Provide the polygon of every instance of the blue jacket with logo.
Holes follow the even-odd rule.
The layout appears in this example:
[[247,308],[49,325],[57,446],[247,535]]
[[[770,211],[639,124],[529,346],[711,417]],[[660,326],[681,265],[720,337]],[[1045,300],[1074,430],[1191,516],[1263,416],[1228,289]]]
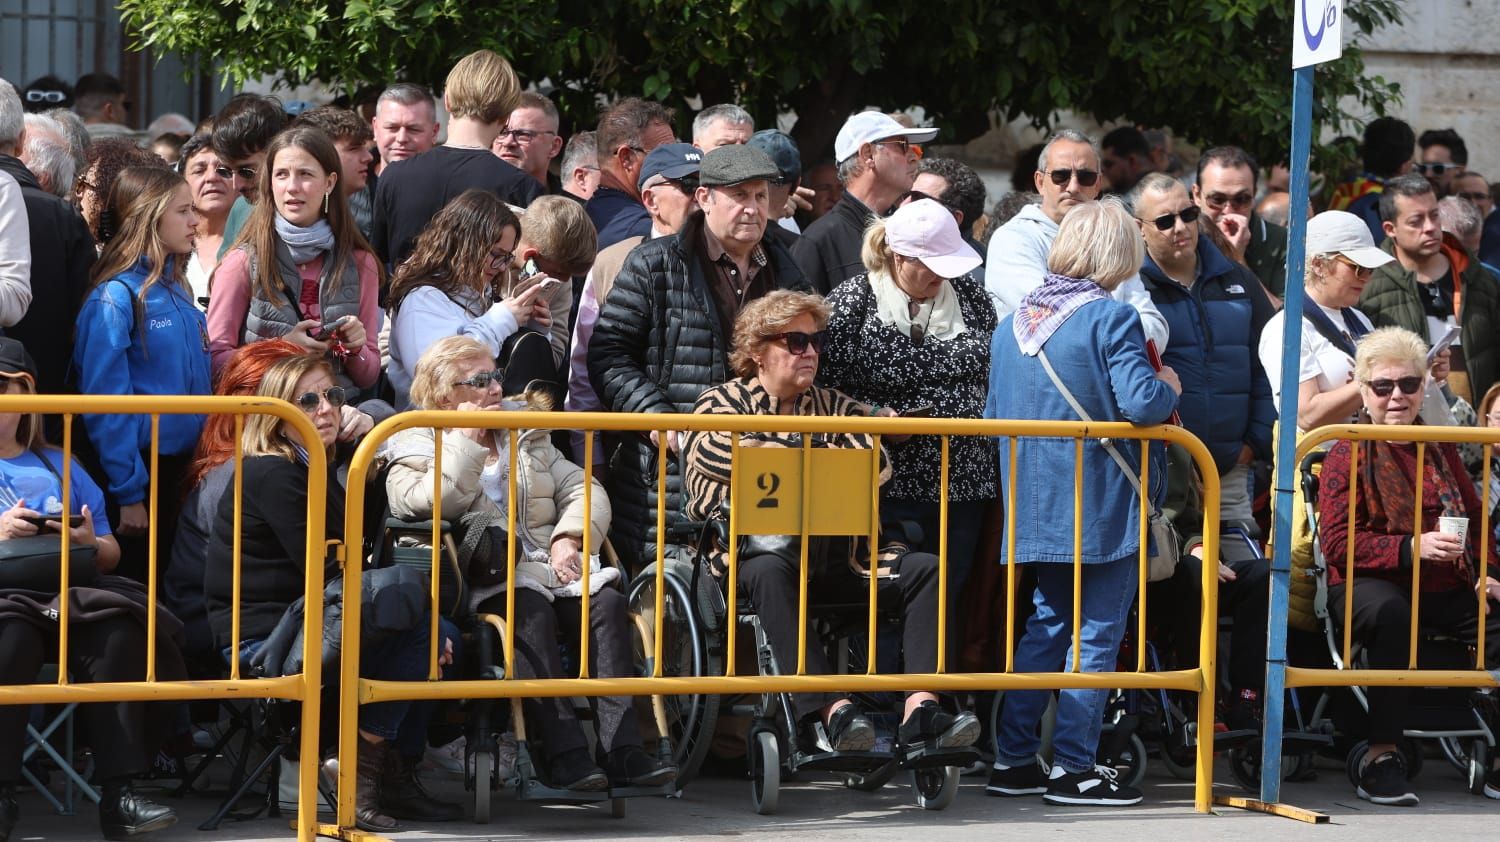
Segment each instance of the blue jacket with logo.
[[[74,351],[81,393],[105,395],[206,395],[211,393],[210,362],[205,318],[184,288],[164,279],[151,287],[139,312],[135,306],[150,266],[144,257],[131,268],[96,285],[86,299],[77,318]],[[150,448],[151,420],[150,415],[84,414],[84,426],[107,474],[108,490],[120,506],[144,501],[150,477],[140,453]],[[169,455],[190,453],[195,447],[205,416],[162,414],[159,427],[159,453]],[[165,276],[172,277],[173,267],[169,264]]]
[[1276,415],[1268,380],[1257,356],[1260,333],[1274,311],[1255,273],[1227,258],[1203,235],[1197,245],[1198,277],[1190,290],[1167,277],[1148,253],[1140,274],[1153,302],[1168,322],[1171,340],[1161,354],[1163,363],[1175,370],[1181,380],[1182,392],[1178,408],[1184,426],[1207,445],[1222,475],[1235,465],[1243,445],[1249,445],[1259,459],[1271,459],[1272,428]]

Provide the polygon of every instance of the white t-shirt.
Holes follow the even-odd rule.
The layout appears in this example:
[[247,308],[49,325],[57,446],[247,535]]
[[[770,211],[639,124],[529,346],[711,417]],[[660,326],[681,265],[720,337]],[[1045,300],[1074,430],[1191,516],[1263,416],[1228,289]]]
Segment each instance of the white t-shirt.
[[[1315,379],[1320,393],[1336,389],[1350,382],[1354,366],[1354,359],[1326,338],[1304,319],[1301,334],[1301,347],[1298,376],[1298,385]],[[1262,332],[1258,350],[1259,359],[1270,382],[1277,413],[1281,413],[1280,388],[1285,310],[1276,313],[1267,323]],[[1341,328],[1345,324],[1340,310],[1324,307],[1307,298],[1304,306],[1319,307],[1334,325]],[[1372,329],[1371,322],[1361,313],[1351,307],[1351,311],[1367,331]]]

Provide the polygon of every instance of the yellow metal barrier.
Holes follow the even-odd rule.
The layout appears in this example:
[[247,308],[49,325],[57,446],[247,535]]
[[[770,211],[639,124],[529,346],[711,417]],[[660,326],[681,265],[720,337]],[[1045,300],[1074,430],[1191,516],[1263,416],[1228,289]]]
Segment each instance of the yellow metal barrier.
[[[233,645],[236,652],[240,642],[239,588],[242,438],[239,434],[245,415],[272,415],[295,428],[305,441],[317,441],[317,432],[306,413],[285,401],[258,397],[188,396],[0,395],[0,412],[60,414],[63,419],[62,511],[71,511],[73,420],[80,414],[126,414],[151,416],[149,520],[148,629],[144,682],[70,683],[68,675],[69,599],[59,599],[58,679],[54,684],[0,685],[0,704],[41,704],[263,698],[301,701],[300,757],[318,757],[323,567],[309,564],[305,587],[303,674],[264,679],[240,678],[238,658],[232,660],[229,680],[159,681],[156,677],[156,647],[158,564],[156,554],[158,479],[156,472],[161,414],[227,414],[236,416],[235,481],[233,491],[235,502]],[[321,559],[325,556],[326,457],[319,448],[310,449],[306,552],[308,559]],[[298,814],[295,825],[299,839],[308,842],[317,836],[317,763],[304,761],[300,764]],[[69,541],[61,542],[60,593],[69,590]]]
[[[1494,687],[1500,684],[1484,663],[1485,623],[1478,623],[1476,664],[1473,670],[1423,670],[1417,666],[1418,625],[1421,593],[1420,580],[1423,565],[1420,558],[1422,491],[1419,483],[1414,504],[1409,661],[1406,669],[1319,669],[1287,666],[1286,673],[1287,688],[1341,686],[1417,686]],[[1500,429],[1417,426],[1338,425],[1317,428],[1304,435],[1296,450],[1297,463],[1330,441],[1380,441],[1416,443],[1416,471],[1423,476],[1428,444],[1442,442],[1482,444],[1484,463],[1479,519],[1480,537],[1490,536],[1490,479],[1495,445],[1500,442]],[[1345,617],[1351,616],[1355,574],[1354,539],[1355,526],[1354,510],[1358,495],[1358,447],[1351,452],[1348,530],[1347,546],[1344,560]],[[1484,582],[1489,570],[1489,540],[1482,540],[1477,581]],[[1345,623],[1342,638],[1342,662],[1349,665],[1352,642],[1351,623]],[[1485,617],[1487,596],[1482,588],[1475,593],[1479,617]],[[1330,567],[1339,560],[1324,559]]]
[[[1012,672],[1015,643],[1012,623],[1006,626],[1006,672],[996,673],[947,673],[943,659],[946,602],[939,599],[937,674],[875,674],[877,577],[871,576],[867,675],[805,675],[806,622],[802,622],[796,673],[776,676],[735,676],[733,658],[727,658],[723,676],[662,676],[665,558],[667,449],[661,448],[657,465],[655,663],[651,677],[589,678],[587,657],[580,658],[580,677],[486,680],[403,682],[364,679],[359,676],[360,577],[347,577],[344,592],[337,833],[354,839],[354,786],[358,706],[384,701],[617,695],[740,694],[791,692],[969,691],[1033,689],[1172,689],[1198,694],[1196,770],[1195,808],[1208,813],[1211,803],[1215,675],[1220,491],[1217,469],[1204,444],[1183,429],[1174,426],[1138,427],[1125,423],[1047,422],[898,418],[735,416],[727,415],[418,411],[399,414],[377,425],[360,443],[348,471],[345,546],[363,545],[365,493],[379,447],[395,433],[420,427],[434,430],[433,518],[441,517],[441,444],[445,429],[482,428],[504,433],[510,466],[516,465],[519,431],[553,427],[585,430],[585,451],[591,451],[595,431],[657,433],[664,443],[669,432],[804,433],[801,449],[745,448],[731,441],[732,499],[727,584],[726,652],[734,652],[738,534],[865,535],[878,547],[880,436],[942,436],[941,500],[946,501],[948,439],[952,436],[1007,437],[1011,456],[1008,488],[1006,560],[1015,561],[1016,437],[1072,438],[1081,457],[1084,438],[1167,441],[1184,445],[1204,477],[1204,542],[1199,665],[1192,669],[1146,672],[1143,647],[1134,672],[1082,673],[1076,664],[1071,672],[1020,674]],[[811,448],[810,434],[871,435],[872,452]],[[517,490],[515,469],[509,471],[507,534],[515,535]],[[1142,500],[1140,571],[1142,585],[1147,579],[1146,505]],[[1074,547],[1081,547],[1083,523],[1081,489],[1075,496]],[[503,649],[507,665],[514,663],[514,623],[505,623]],[[946,538],[939,553],[939,594],[948,591]],[[1010,563],[1005,577],[1007,603],[1016,605],[1016,564]],[[803,618],[807,610],[806,539],[798,605]],[[438,575],[441,547],[434,528],[431,573]],[[432,635],[429,676],[436,677],[439,640]],[[515,582],[515,542],[511,541],[506,582]],[[588,646],[588,599],[583,600],[581,639]],[[507,587],[507,616],[514,616],[514,587]],[[947,533],[947,504],[940,506],[940,534]],[[588,554],[591,517],[585,516],[584,555]],[[1141,630],[1145,629],[1145,587],[1140,588]],[[592,486],[592,460],[585,460],[585,488]],[[1073,637],[1076,646],[1082,616],[1075,609]],[[1147,464],[1141,465],[1142,488],[1149,488]],[[1053,477],[1024,477],[1027,482],[1056,481]],[[1075,552],[1075,582],[1083,565]],[[1081,459],[1072,481],[1081,485]],[[838,494],[819,493],[819,487],[835,488]],[[582,593],[588,593],[586,560]],[[754,468],[745,460],[753,450]]]

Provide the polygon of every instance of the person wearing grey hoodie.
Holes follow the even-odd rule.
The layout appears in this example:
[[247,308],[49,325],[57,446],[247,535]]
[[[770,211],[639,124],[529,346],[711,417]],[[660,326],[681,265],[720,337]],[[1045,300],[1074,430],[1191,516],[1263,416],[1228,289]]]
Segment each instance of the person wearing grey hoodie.
[[[988,246],[985,283],[1001,318],[1018,308],[1026,294],[1041,284],[1047,272],[1047,259],[1062,219],[1074,206],[1097,199],[1101,187],[1098,149],[1088,136],[1078,131],[1065,129],[1053,134],[1041,153],[1034,183],[1042,199],[1040,205],[1028,205],[993,235]],[[1156,308],[1138,275],[1122,282],[1111,294],[1117,300],[1130,305],[1139,313],[1146,336],[1159,350],[1166,347],[1169,333],[1166,320]]]

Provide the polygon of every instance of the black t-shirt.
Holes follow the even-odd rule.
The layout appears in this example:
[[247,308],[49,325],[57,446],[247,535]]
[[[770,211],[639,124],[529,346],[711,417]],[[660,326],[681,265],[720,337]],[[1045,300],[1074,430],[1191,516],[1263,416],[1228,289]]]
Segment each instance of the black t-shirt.
[[419,156],[391,164],[381,175],[375,194],[372,245],[377,255],[391,267],[396,266],[412,252],[415,240],[431,219],[448,201],[469,189],[488,189],[513,206],[526,207],[543,192],[541,185],[528,175],[486,150],[438,147]]
[[1453,269],[1451,263],[1445,274],[1430,284],[1418,282],[1417,286],[1421,290],[1424,309],[1427,315],[1442,320],[1446,320],[1454,315],[1453,303],[1454,295],[1454,286]]

